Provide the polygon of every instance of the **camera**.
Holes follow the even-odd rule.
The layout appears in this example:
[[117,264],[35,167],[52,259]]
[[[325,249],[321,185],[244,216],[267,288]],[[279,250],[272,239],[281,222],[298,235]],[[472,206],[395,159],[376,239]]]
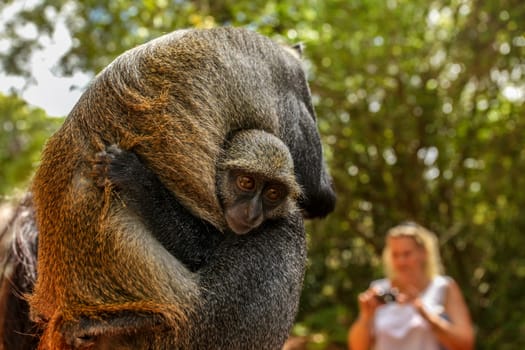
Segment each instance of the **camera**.
[[389,303],[396,302],[398,293],[397,289],[392,288],[392,289],[381,290],[377,291],[376,295],[374,296],[382,303]]

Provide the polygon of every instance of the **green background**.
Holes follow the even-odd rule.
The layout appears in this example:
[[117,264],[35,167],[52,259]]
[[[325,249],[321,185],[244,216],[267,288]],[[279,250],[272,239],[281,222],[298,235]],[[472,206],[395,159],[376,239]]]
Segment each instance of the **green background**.
[[[287,44],[305,43],[305,60],[327,158],[339,197],[336,211],[325,220],[308,223],[309,263],[295,334],[307,337],[309,349],[345,349],[347,329],[357,314],[356,295],[382,274],[379,258],[386,230],[402,220],[413,219],[437,232],[446,270],[461,286],[475,323],[478,349],[525,349],[525,214],[525,146],[525,3],[521,0],[405,1],[401,0],[211,1],[56,1],[48,0],[26,5],[17,15],[7,19],[0,37],[0,44],[1,70],[32,82],[28,59],[39,46],[39,39],[53,34],[58,12],[65,16],[74,44],[54,70],[56,74],[67,75],[79,71],[95,74],[124,50],[177,28],[231,25],[247,27]],[[23,88],[0,98],[0,193],[7,197],[25,187],[37,162],[43,142],[63,120],[47,117],[44,111],[29,106],[20,98]],[[29,25],[39,30],[36,39],[20,35],[18,28]],[[0,12],[16,1],[0,3]]]

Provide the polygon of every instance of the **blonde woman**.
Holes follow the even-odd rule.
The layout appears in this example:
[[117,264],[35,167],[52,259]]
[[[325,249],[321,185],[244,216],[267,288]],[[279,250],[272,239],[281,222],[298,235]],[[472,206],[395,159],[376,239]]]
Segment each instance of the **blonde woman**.
[[441,349],[456,350],[470,350],[474,348],[474,332],[469,312],[459,287],[450,277],[444,276],[439,254],[437,240],[434,234],[420,225],[410,222],[406,222],[392,228],[387,232],[385,248],[383,252],[383,263],[387,278],[371,282],[370,288],[358,296],[359,316],[350,328],[348,336],[350,350],[437,350]]

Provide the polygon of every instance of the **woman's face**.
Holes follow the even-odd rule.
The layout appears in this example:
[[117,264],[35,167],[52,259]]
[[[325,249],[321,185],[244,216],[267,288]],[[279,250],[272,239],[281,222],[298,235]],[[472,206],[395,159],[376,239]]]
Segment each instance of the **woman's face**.
[[426,260],[426,253],[423,247],[419,246],[412,237],[401,236],[399,237],[389,237],[387,243],[389,245],[391,256],[392,269],[393,269],[397,277],[405,280],[409,280],[420,277],[424,271],[424,268]]

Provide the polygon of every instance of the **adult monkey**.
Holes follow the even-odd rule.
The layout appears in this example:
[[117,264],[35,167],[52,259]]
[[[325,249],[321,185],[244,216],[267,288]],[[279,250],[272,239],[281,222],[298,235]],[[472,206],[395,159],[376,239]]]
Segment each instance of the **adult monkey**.
[[296,215],[265,227],[265,231],[244,237],[226,236],[218,245],[214,258],[195,274],[186,269],[168,253],[120,202],[112,200],[108,192],[102,194],[86,174],[94,154],[115,143],[140,155],[182,204],[179,212],[181,225],[200,234],[218,235],[224,225],[220,209],[214,199],[215,163],[227,134],[246,128],[262,129],[279,136],[289,148],[295,163],[297,179],[305,194],[300,203],[307,217],[324,216],[333,209],[335,198],[325,169],[308,88],[299,60],[286,49],[255,33],[238,29],[176,32],[125,53],[101,73],[81,98],[62,127],[46,144],[41,165],[34,178],[34,201],[39,232],[38,277],[34,292],[29,299],[33,318],[45,326],[40,348],[63,349],[75,347],[119,348],[199,348],[203,346],[229,348],[277,348],[282,345],[295,316],[304,270],[305,252],[304,231],[301,218]]

